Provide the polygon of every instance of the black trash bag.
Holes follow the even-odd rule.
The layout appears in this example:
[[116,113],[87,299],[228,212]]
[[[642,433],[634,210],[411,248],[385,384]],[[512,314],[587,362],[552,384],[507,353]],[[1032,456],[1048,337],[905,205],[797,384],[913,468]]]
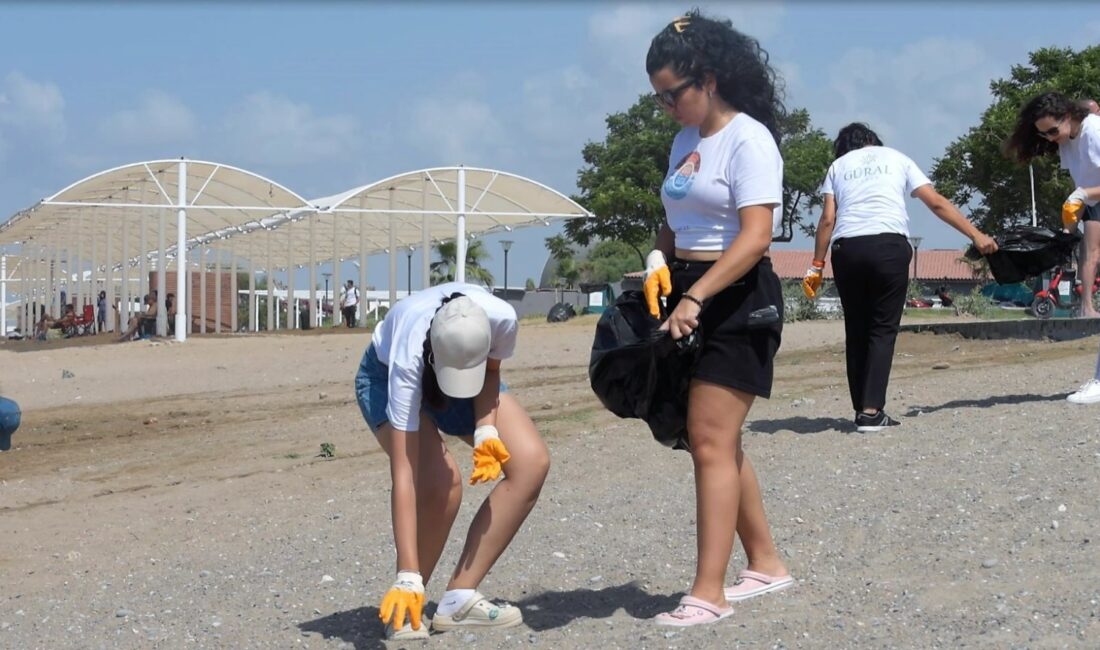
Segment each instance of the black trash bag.
[[[1081,237],[1078,232],[1054,232],[1044,227],[1019,226],[1008,230],[995,237],[999,250],[985,257],[989,264],[991,273],[998,284],[1013,284],[1038,275],[1066,262],[1071,256]],[[972,244],[965,253],[967,259],[976,260],[983,256]]]
[[569,303],[562,302],[554,304],[547,313],[547,322],[553,323],[566,321],[576,316],[575,308]]
[[649,314],[642,291],[625,291],[602,315],[597,325],[590,358],[589,375],[592,389],[605,407],[619,417],[642,419],[647,423],[654,438],[662,444],[675,449],[689,449],[686,425],[688,392],[692,371],[698,356],[699,344],[698,332],[675,342],[667,332],[658,331],[660,321]]

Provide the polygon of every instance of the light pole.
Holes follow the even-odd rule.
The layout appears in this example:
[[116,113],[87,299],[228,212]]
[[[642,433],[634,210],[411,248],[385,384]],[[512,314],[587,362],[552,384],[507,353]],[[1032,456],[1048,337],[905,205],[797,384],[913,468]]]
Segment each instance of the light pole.
[[411,259],[415,249],[414,245],[409,245],[407,253],[407,295],[411,295]]
[[[320,319],[323,324],[323,319],[324,303],[329,297],[329,280],[332,275],[332,272],[323,272],[322,274],[325,280],[325,288],[320,310],[321,315]],[[335,326],[335,310],[333,313],[333,323]]]
[[909,239],[914,251],[913,261],[914,263],[913,279],[919,281],[919,277],[918,256],[919,246],[922,241],[922,237],[918,236],[911,236]]
[[501,240],[500,243],[504,253],[504,299],[508,301],[508,254],[511,247],[514,242],[511,240]]

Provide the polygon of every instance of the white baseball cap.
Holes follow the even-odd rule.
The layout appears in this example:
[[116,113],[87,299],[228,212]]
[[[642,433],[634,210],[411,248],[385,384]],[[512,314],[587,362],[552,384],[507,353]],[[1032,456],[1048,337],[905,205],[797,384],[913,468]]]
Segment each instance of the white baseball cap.
[[468,296],[460,296],[451,300],[436,312],[430,332],[434,368],[440,388],[445,395],[455,398],[471,398],[480,393],[484,382],[486,364],[491,346],[491,329],[487,313]]

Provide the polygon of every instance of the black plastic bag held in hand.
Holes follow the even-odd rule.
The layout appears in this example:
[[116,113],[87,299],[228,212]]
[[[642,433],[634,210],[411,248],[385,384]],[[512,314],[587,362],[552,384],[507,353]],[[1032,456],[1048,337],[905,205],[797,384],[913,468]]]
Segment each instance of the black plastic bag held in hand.
[[[1019,226],[1008,230],[994,238],[998,245],[998,251],[985,256],[994,279],[1000,284],[1012,284],[1047,271],[1069,259],[1081,236],[1076,232],[1055,232],[1043,227]],[[983,257],[972,244],[964,254],[968,259],[977,260]]]
[[627,290],[601,317],[597,326],[590,359],[589,374],[592,389],[606,408],[620,417],[642,419],[648,424],[653,436],[658,442],[675,449],[688,449],[687,420],[688,390],[699,347],[698,331],[675,342],[666,331],[659,331],[660,321],[649,314],[643,292]]

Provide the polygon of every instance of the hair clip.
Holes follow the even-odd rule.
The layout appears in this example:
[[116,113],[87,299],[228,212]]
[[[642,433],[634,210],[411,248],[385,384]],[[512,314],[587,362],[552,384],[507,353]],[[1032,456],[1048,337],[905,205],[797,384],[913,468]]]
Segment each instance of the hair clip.
[[687,16],[682,16],[677,18],[672,21],[671,26],[675,29],[677,33],[683,33],[690,24],[692,20]]

